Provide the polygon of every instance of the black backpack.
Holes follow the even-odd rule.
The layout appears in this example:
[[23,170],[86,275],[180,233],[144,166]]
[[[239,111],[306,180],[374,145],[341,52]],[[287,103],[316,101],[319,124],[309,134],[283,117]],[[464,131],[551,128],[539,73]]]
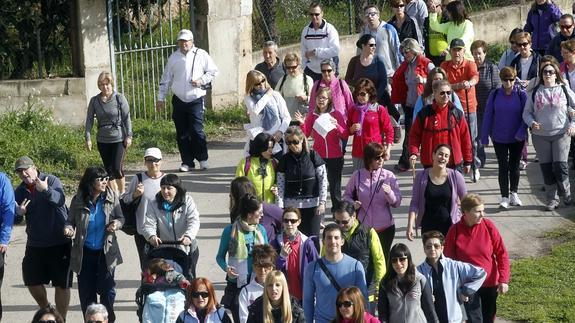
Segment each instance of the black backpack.
[[[139,197],[135,199],[130,203],[126,203],[120,198],[120,204],[125,221],[121,229],[124,232],[129,235],[133,235],[137,232],[136,227],[136,212],[143,196],[139,196]],[[136,175],[138,179],[138,183],[142,182],[142,173],[137,173]]]

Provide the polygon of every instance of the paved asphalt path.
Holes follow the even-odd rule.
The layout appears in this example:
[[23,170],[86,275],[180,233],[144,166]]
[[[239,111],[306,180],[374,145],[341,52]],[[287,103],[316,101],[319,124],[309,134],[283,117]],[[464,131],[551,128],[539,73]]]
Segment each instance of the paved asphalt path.
[[[476,183],[471,183],[468,178],[468,190],[482,195],[486,202],[486,214],[494,220],[503,237],[512,259],[533,255],[545,251],[547,247],[536,238],[546,231],[571,222],[565,218],[568,213],[573,213],[573,208],[560,207],[556,212],[545,212],[542,207],[544,194],[540,189],[542,185],[538,164],[531,162],[521,176],[519,191],[524,206],[502,211],[498,209],[499,192],[497,180],[497,167],[493,148],[487,147],[488,161],[486,167],[481,170],[481,179]],[[207,277],[214,283],[219,299],[224,289],[224,273],[216,263],[215,259],[222,230],[229,220],[228,205],[229,182],[233,179],[236,165],[243,155],[242,149],[244,145],[243,138],[231,138],[225,142],[209,143],[210,167],[207,171],[194,171],[187,173],[177,173],[182,177],[186,187],[196,202],[201,215],[201,226],[198,238],[200,250],[200,257],[197,269],[197,275]],[[25,226],[15,226],[6,260],[6,270],[2,290],[4,322],[30,322],[37,305],[23,284],[21,273],[21,263],[24,253],[26,239]],[[138,260],[133,239],[122,232],[118,234],[124,262],[116,270],[117,293],[115,308],[118,322],[137,322],[135,300],[135,292],[140,284]],[[393,211],[397,230],[395,242],[404,242],[410,247],[416,263],[420,263],[424,257],[421,241],[408,242],[405,237],[405,231],[412,184],[411,172],[398,174],[403,198],[401,206]],[[82,322],[75,277],[71,293],[70,309],[67,322]],[[165,172],[177,172],[179,165],[179,156],[166,156],[162,167]],[[351,173],[350,146],[345,161],[343,185],[345,185]],[[400,153],[400,145],[395,145],[392,154],[392,160],[385,165],[386,169],[392,169]],[[144,169],[143,163],[132,167],[134,171]],[[53,302],[53,288],[48,288],[49,299]],[[534,150],[529,146],[530,158],[534,158]],[[510,288],[514,287],[512,282]]]

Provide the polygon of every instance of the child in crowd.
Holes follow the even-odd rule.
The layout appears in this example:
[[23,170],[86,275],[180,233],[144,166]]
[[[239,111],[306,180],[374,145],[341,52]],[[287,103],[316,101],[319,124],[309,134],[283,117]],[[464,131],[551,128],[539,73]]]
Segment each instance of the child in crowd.
[[169,262],[162,258],[154,258],[148,262],[148,267],[146,271],[142,273],[143,278],[142,279],[144,283],[151,284],[157,284],[176,285],[185,290],[190,284],[190,283],[182,274],[175,270],[173,266]]

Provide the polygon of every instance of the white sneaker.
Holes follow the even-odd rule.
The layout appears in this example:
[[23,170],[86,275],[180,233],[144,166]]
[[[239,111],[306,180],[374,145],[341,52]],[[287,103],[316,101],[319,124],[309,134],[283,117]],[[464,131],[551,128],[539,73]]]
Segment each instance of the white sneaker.
[[200,161],[200,168],[201,170],[205,170],[209,169],[208,161],[206,160],[202,161]]
[[510,205],[515,206],[522,206],[522,202],[519,198],[517,193],[515,192],[511,192],[510,195]]
[[[474,175],[475,181],[479,181],[480,177],[480,172],[478,168],[476,168],[474,172]],[[472,178],[473,180],[473,177]]]
[[501,201],[499,204],[500,208],[508,209],[509,207],[509,198],[505,197],[503,197],[502,196]]
[[525,170],[527,166],[527,162],[523,160],[520,161],[519,169],[521,170]]
[[181,164],[180,169],[179,167],[180,172],[188,172],[190,170],[189,166],[185,164]]

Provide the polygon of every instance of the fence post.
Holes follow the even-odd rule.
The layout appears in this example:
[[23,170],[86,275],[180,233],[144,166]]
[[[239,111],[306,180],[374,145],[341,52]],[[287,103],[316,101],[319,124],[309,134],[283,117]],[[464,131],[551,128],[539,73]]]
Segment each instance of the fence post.
[[348,18],[349,30],[349,34],[353,34],[353,25],[352,8],[352,1],[350,0],[348,0]]

